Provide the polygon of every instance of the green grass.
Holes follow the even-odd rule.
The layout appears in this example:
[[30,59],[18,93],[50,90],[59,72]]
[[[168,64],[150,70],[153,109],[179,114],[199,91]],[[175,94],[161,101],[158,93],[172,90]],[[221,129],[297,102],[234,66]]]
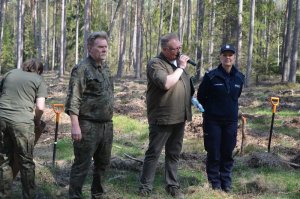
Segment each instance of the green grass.
[[64,137],[63,139],[59,140],[58,139],[57,146],[57,159],[62,160],[72,160],[74,159],[73,146],[72,141],[70,137]]

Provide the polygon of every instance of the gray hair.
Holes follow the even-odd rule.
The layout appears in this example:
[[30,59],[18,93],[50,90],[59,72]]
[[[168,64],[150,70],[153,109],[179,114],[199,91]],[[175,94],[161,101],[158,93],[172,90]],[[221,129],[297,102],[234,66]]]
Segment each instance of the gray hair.
[[99,32],[95,32],[91,33],[87,39],[87,46],[91,46],[93,45],[95,40],[99,38],[104,39],[108,42],[108,36],[106,32],[105,31],[101,31]]
[[161,37],[160,42],[161,48],[167,47],[168,42],[171,40],[176,39],[174,40],[179,40],[178,36],[176,36],[178,35],[174,33],[170,33],[165,35],[164,35]]

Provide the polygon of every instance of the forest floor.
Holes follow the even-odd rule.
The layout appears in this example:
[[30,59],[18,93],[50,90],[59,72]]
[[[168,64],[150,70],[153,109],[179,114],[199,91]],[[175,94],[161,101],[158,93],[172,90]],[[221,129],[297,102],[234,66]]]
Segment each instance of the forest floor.
[[[300,85],[284,86],[273,82],[269,82],[248,88],[245,88],[240,99],[240,110],[247,119],[244,128],[246,137],[244,141],[244,155],[241,154],[241,142],[243,125],[239,121],[238,142],[235,151],[235,158],[237,162],[251,168],[268,167],[278,167],[283,168],[299,174],[300,154]],[[36,174],[38,190],[43,188],[43,191],[38,191],[38,198],[67,198],[70,168],[73,160],[64,160],[58,159],[56,162],[56,169],[52,170],[55,175],[50,175],[44,168],[51,168],[52,162],[52,156],[55,127],[55,115],[50,104],[59,103],[64,103],[66,96],[68,81],[68,75],[64,78],[59,79],[55,73],[46,73],[45,76],[48,86],[49,97],[47,100],[47,107],[42,119],[47,123],[46,132],[42,134],[35,148],[34,157],[36,164]],[[115,115],[123,115],[146,124],[146,106],[145,102],[146,80],[136,80],[128,78],[115,81]],[[201,140],[202,144],[203,133],[202,128],[202,115],[195,112],[192,122],[187,123],[185,133],[183,152],[180,161],[180,168],[184,168],[200,171],[205,177],[205,152],[202,147],[202,151],[188,150],[188,146],[189,140]],[[111,172],[124,170],[134,172],[137,177],[141,167],[141,163],[129,158],[119,157],[113,154],[112,161]],[[229,194],[219,193],[207,196],[207,198],[257,198],[264,190],[258,179],[255,183],[256,191],[252,192],[243,192],[236,188],[233,194]],[[200,180],[193,176],[189,180],[190,186],[183,187],[187,198],[203,198],[196,196],[198,187],[203,192],[212,192],[205,179]],[[280,120],[280,122],[274,123],[274,133],[272,138],[271,153],[267,153],[268,139],[272,113],[270,101],[268,101],[270,96],[280,96],[280,104],[277,109],[275,120]],[[70,121],[68,115],[61,113],[60,118],[58,141],[70,137]],[[118,189],[114,190],[114,186],[110,185],[108,179],[108,198],[129,198],[132,196],[122,196],[122,194],[118,194]],[[47,188],[43,187],[44,180],[55,185],[55,194],[52,193],[47,196]],[[20,178],[18,175],[12,189],[20,191]],[[290,116],[280,116],[285,109],[298,113]],[[277,133],[282,129],[293,129],[294,134],[284,133]],[[141,143],[142,155],[146,149],[148,143]],[[260,127],[253,126],[253,121],[262,122]],[[158,193],[152,198],[166,198]],[[296,196],[300,196],[300,187],[297,191]],[[143,160],[143,156],[135,157],[139,160]],[[263,114],[258,114],[260,109],[265,112]],[[118,135],[118,129],[115,129],[115,134]],[[119,173],[115,178],[121,178]],[[270,114],[267,118],[265,111]],[[85,190],[89,193],[89,186]],[[136,181],[136,189],[138,186],[138,181]],[[258,109],[258,113],[253,111]],[[48,192],[54,192],[49,189]],[[248,185],[248,181],[244,186]],[[199,184],[199,181],[204,182]]]

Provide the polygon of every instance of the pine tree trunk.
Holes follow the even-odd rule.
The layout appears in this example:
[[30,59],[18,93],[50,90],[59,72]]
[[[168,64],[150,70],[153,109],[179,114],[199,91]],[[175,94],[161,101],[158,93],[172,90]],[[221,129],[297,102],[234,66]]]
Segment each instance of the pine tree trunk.
[[288,12],[287,10],[288,17],[286,25],[287,26],[285,38],[284,56],[282,61],[283,63],[282,72],[282,82],[286,82],[288,80],[290,68],[290,61],[291,55],[290,57],[291,41],[291,28],[292,16],[293,4],[293,0],[289,0],[288,3]]
[[90,17],[89,19],[90,13],[90,8],[91,0],[86,0],[85,5],[84,22],[84,55],[82,56],[86,57],[88,53],[87,44],[87,39],[89,34],[90,24]]
[[236,65],[238,68],[241,67],[242,53],[242,28],[243,12],[243,0],[239,0],[238,10],[238,14],[237,35],[237,42],[236,59]]
[[291,56],[291,63],[289,77],[289,82],[296,83],[296,77],[297,65],[298,55],[299,41],[299,37],[300,19],[300,0],[297,0],[296,4],[296,8],[295,23],[293,37],[292,49]]
[[61,40],[60,57],[60,66],[59,75],[60,79],[62,77],[64,73],[65,63],[65,43],[66,37],[65,39],[66,27],[66,0],[62,0],[62,4],[61,9],[62,9],[61,20]]
[[21,68],[21,66],[23,62],[23,36],[24,18],[24,10],[25,6],[24,4],[24,0],[19,0],[18,3],[18,11],[19,9],[18,16],[18,25],[17,42],[17,68]]
[[53,36],[52,41],[52,63],[51,70],[53,71],[55,66],[55,62],[56,58],[55,60],[56,48],[56,19],[57,11],[56,13],[57,5],[57,0],[54,0],[53,16],[53,34],[52,38]]
[[251,76],[252,59],[253,51],[253,43],[254,27],[255,9],[255,0],[251,0],[250,17],[250,28],[249,33],[248,50],[247,66],[246,75],[246,80],[245,87],[249,87],[250,86]]
[[159,1],[160,9],[160,21],[159,25],[158,38],[157,51],[157,55],[160,51],[160,40],[162,32],[163,26],[163,0],[161,0]]

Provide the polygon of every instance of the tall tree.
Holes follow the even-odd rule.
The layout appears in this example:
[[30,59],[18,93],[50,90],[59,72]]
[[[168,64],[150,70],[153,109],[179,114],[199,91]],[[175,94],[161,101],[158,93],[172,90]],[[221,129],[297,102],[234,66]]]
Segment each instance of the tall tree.
[[237,32],[237,43],[236,62],[236,66],[240,68],[242,56],[242,28],[243,12],[243,0],[239,0],[238,3],[238,15]]
[[62,77],[64,75],[65,63],[65,56],[66,38],[66,0],[62,0],[61,11],[62,9],[61,16],[61,39],[60,46],[61,44],[60,53],[60,64],[59,77]]
[[24,0],[19,0],[18,3],[18,23],[17,40],[17,68],[21,68],[21,65],[23,61],[23,44],[24,38],[23,40],[24,20],[24,11],[25,7]]
[[163,24],[163,11],[164,13],[163,8],[163,0],[161,0],[159,1],[160,9],[160,19],[159,28],[158,39],[157,50],[157,54],[159,53],[160,49],[160,44],[159,46],[160,42],[160,39],[162,34]]
[[245,87],[249,87],[250,86],[251,76],[252,59],[253,51],[253,42],[254,28],[255,10],[255,0],[251,0],[250,15],[250,28],[249,33],[248,50],[247,66],[246,73],[246,78]]
[[170,34],[172,31],[173,18],[174,10],[174,4],[175,0],[172,0],[171,6],[171,10],[169,24],[169,30],[168,28]]
[[293,37],[292,49],[291,56],[291,63],[289,77],[289,82],[291,82],[295,83],[296,81],[297,62],[298,58],[299,40],[299,36],[300,20],[300,0],[297,0],[296,4],[296,8],[295,23]]
[[125,0],[125,4],[126,5],[122,6],[122,19],[120,31],[120,36],[119,49],[120,47],[119,59],[117,75],[118,78],[121,78],[123,74],[124,65],[125,61],[126,43],[127,31],[127,11],[128,7],[127,6],[128,0]]
[[45,27],[45,54],[44,59],[45,57],[44,63],[45,61],[45,66],[46,70],[48,70],[49,62],[48,48],[49,42],[49,27],[48,22],[49,24],[48,20],[49,14],[48,15],[49,11],[49,0],[46,0],[46,7],[45,11],[46,9],[45,24],[46,22]]
[[192,25],[192,2],[193,1],[189,0],[187,2],[187,12],[186,14],[188,15],[187,20],[187,41],[186,39],[187,43],[187,47],[190,48],[191,35]]
[[[2,44],[3,40],[4,28],[5,15],[6,11],[5,13],[6,5],[6,0],[2,0],[1,2],[0,0],[0,58],[2,58]],[[0,59],[0,74],[2,74],[2,59]]]
[[179,0],[179,6],[178,10],[179,8],[178,19],[178,36],[180,41],[182,42],[183,40],[183,31],[182,33],[183,28],[182,30],[183,24],[183,0]]
[[141,77],[141,72],[142,62],[141,56],[142,58],[142,19],[142,9],[144,2],[144,0],[137,0],[137,19],[140,19],[138,20],[137,21],[137,25],[136,42],[136,58],[135,73],[135,77],[138,79],[142,78]]
[[115,11],[114,16],[113,14],[112,19],[110,23],[109,28],[108,35],[110,36],[113,30],[116,20],[116,19],[118,15],[118,13],[120,9],[121,5],[122,5],[124,0],[119,0],[118,3],[118,4]]
[[137,7],[137,3],[134,2],[136,1],[131,1],[131,5],[130,22],[130,30],[133,30],[131,31],[130,32],[130,43],[128,55],[129,55],[129,69],[133,66],[135,66],[136,43],[137,21],[137,10],[136,12]]
[[86,0],[85,4],[84,21],[84,57],[87,56],[88,51],[87,48],[87,40],[90,30],[90,14],[91,0]]
[[212,60],[212,56],[214,49],[214,37],[215,19],[215,8],[216,4],[215,0],[211,0],[210,14],[209,21],[209,28],[208,32],[209,36],[208,51],[208,61],[209,69],[213,68],[212,67],[213,62]]
[[284,41],[284,56],[282,62],[283,66],[282,67],[282,82],[286,82],[287,81],[289,76],[289,72],[290,68],[289,69],[290,63],[290,56],[291,42],[290,37],[291,39],[291,26],[292,18],[293,4],[293,0],[290,0],[286,3],[288,3],[287,17],[286,26],[286,33]]
[[42,12],[41,1],[38,1],[37,4],[38,17],[37,18],[37,28],[38,26],[37,33],[37,38],[38,38],[37,42],[38,58],[39,61],[42,61],[42,29],[41,31],[42,27],[42,19],[41,14]]
[[203,35],[204,19],[205,13],[204,4],[204,0],[197,0],[197,17],[196,38],[195,38],[197,46],[196,47],[197,66],[196,73],[196,79],[198,79],[199,80],[201,76],[201,71],[203,64],[203,48],[202,50],[203,44]]
[[53,72],[55,65],[55,61],[56,59],[55,60],[56,49],[55,51],[56,47],[56,20],[57,10],[56,12],[57,6],[57,0],[52,1],[54,2],[53,9],[53,28],[52,43],[52,64],[51,69]]
[[78,53],[79,49],[79,19],[80,21],[79,16],[80,5],[80,0],[77,0],[76,9],[76,42],[75,46],[76,44],[75,49],[75,64],[77,64],[79,59],[78,57],[79,57]]

